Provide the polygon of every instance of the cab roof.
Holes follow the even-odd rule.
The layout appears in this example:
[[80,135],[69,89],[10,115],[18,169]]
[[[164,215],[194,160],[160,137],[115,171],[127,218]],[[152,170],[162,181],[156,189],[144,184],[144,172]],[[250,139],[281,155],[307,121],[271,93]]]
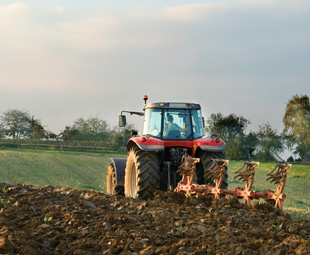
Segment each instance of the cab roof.
[[193,103],[175,102],[160,102],[156,103],[149,103],[145,105],[144,104],[143,110],[151,108],[166,109],[201,109],[201,106],[198,104]]

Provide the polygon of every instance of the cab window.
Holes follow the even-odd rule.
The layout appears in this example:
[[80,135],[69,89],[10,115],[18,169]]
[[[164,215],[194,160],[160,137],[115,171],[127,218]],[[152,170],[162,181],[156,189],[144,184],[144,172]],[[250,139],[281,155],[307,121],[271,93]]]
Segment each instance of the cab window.
[[205,132],[204,134],[203,120],[202,118],[201,111],[199,110],[192,110],[192,121],[193,129],[194,139],[200,138],[200,137],[204,136]]
[[192,132],[191,129],[190,118],[190,114],[189,110],[171,109],[166,109],[164,110],[163,121],[164,125],[163,126],[163,139],[172,140],[184,139],[188,139]]
[[160,138],[161,136],[161,126],[162,114],[162,110],[160,109],[146,109],[145,112],[144,120],[143,124],[142,135],[149,135],[147,134]]

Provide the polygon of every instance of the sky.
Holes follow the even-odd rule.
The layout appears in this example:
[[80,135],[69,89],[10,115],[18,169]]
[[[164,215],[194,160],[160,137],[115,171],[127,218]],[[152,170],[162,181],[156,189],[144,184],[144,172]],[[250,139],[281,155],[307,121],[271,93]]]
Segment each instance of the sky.
[[[25,110],[41,121],[45,128],[58,134],[67,126],[71,126],[79,118],[97,117],[107,121],[112,129],[117,125],[118,116],[122,110],[141,111],[144,104],[143,95],[148,95],[150,103],[163,101],[200,103],[205,119],[213,113],[221,113],[225,116],[233,113],[252,121],[249,130],[257,131],[259,126],[269,122],[273,128],[282,131],[282,121],[288,101],[295,95],[309,95],[310,81],[310,0],[204,0],[151,0],[147,1],[137,0],[84,0],[28,0],[22,1],[0,0],[0,113],[13,109]],[[128,115],[127,122],[134,124],[139,131],[141,121],[140,117]]]

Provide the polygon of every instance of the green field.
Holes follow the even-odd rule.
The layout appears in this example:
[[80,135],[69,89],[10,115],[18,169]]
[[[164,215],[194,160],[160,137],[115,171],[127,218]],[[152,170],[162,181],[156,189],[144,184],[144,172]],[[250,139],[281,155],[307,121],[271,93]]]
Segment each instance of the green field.
[[[286,184],[284,192],[287,196],[284,203],[284,208],[292,208],[303,209],[309,211],[310,203],[309,195],[310,195],[310,165],[292,165],[292,168],[287,170],[288,175],[287,176]],[[272,163],[260,163],[260,166],[255,169],[255,173],[254,182],[252,189],[263,192],[268,189],[275,190],[275,185],[266,180],[269,172],[274,169],[275,165]],[[236,161],[230,161],[228,175],[229,173],[229,189],[233,189],[238,186],[243,187],[245,186],[241,183],[240,183],[233,178],[235,176],[235,172],[242,167],[243,163]]]
[[106,170],[110,162],[110,158],[115,157],[126,157],[126,153],[108,152],[83,152],[52,150],[36,150],[24,149],[22,150],[0,150],[0,182],[14,184],[18,183],[39,186],[43,186],[47,185],[64,187],[65,186],[71,187],[77,189],[92,189],[96,191],[100,191],[105,192],[106,182]]
[[[82,152],[54,150],[12,149],[8,150],[3,148],[0,152],[0,182],[14,184],[18,183],[39,186],[49,185],[56,186],[66,186],[78,189],[91,189],[98,191],[105,192],[106,188],[106,170],[110,162],[109,158],[118,157],[126,157],[127,153],[103,151],[99,152]],[[310,166],[298,165],[293,165],[292,169],[288,169],[288,174],[287,183],[284,192],[287,196],[284,205],[286,208],[291,207],[299,209],[304,209],[309,211],[310,203],[309,195],[310,193]],[[271,163],[262,163],[256,168],[254,186],[255,190],[262,191],[269,189],[273,190],[274,186],[266,181],[267,175],[275,166]],[[242,166],[242,162],[234,161],[230,161],[229,168],[229,189],[233,189],[238,186],[242,187],[243,183],[238,183],[234,178],[234,173]]]

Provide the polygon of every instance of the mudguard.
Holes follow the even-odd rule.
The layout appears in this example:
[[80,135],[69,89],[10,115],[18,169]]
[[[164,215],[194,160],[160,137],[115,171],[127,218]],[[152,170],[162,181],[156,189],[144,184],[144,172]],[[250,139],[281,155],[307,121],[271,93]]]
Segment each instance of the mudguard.
[[127,149],[129,152],[131,148],[136,146],[145,151],[164,151],[165,148],[170,147],[176,147],[193,148],[193,156],[198,148],[204,151],[213,152],[225,152],[225,145],[224,141],[218,138],[212,138],[204,137],[193,140],[195,141],[179,140],[161,140],[157,138],[151,137],[148,138],[144,137],[133,137],[129,139],[127,145]]
[[146,137],[134,137],[130,138],[127,144],[127,146],[128,152],[132,147],[137,146],[142,150],[147,151],[163,151],[165,147],[164,148],[164,143],[162,140],[152,137],[146,139]]
[[116,181],[117,181],[116,185],[119,186],[124,186],[124,181],[125,173],[126,163],[127,159],[125,158],[110,158],[115,169]]
[[223,140],[219,139],[220,140],[210,138],[204,137],[202,138],[201,138],[194,140],[194,144],[193,146],[195,151],[199,148],[204,151],[213,152],[221,152],[225,151],[225,144]]

